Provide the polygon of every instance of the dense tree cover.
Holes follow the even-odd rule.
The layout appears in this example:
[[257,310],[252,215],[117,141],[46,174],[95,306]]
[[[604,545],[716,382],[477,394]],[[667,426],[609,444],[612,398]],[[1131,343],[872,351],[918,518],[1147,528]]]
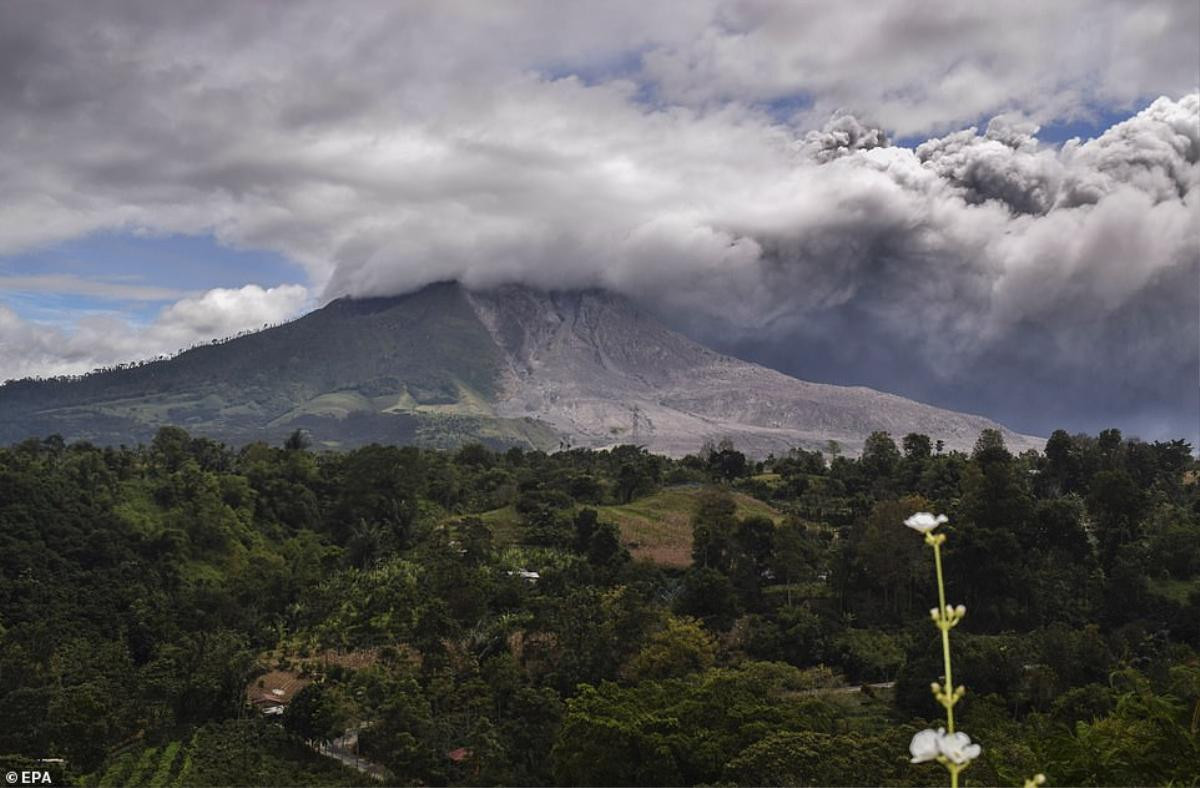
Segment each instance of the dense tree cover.
[[243,719],[208,723],[196,730],[184,755],[185,759],[177,773],[182,776],[181,784],[201,786],[229,785],[234,786],[293,785],[332,786],[362,785],[363,780],[359,774],[331,759],[318,755],[277,725],[258,719]]
[[[949,595],[970,612],[955,634],[955,674],[971,691],[960,707],[964,728],[985,746],[967,781],[1008,783],[1042,770],[1057,784],[1132,784],[1194,780],[1200,760],[1200,488],[1190,446],[1182,442],[1143,443],[1110,430],[1095,438],[1054,433],[1043,452],[1012,456],[997,433],[984,432],[971,455],[946,451],[929,436],[873,434],[859,458],[799,450],[754,462],[726,442],[676,461],[628,445],[608,451],[496,452],[477,445],[450,452],[375,445],[345,453],[312,451],[300,433],[278,448],[258,443],[236,450],[165,427],[147,447],[113,449],[47,438],[0,450],[0,752],[17,759],[66,758],[69,775],[100,775],[136,741],[147,746],[189,740],[184,783],[262,782],[348,783],[356,776],[304,747],[356,729],[362,754],[385,766],[398,784],[924,784],[941,775],[906,763],[907,737],[939,715],[927,687],[940,674],[940,647],[926,624],[935,595],[929,554],[901,521],[920,509],[948,513],[946,563]],[[634,560],[614,512],[665,487],[695,490],[680,538],[693,558],[687,569]],[[246,705],[246,684],[269,667],[291,670],[307,682],[276,723]],[[735,491],[767,501],[779,516],[739,515]],[[231,774],[235,756],[246,763],[245,778]],[[330,663],[325,653],[370,657]]]

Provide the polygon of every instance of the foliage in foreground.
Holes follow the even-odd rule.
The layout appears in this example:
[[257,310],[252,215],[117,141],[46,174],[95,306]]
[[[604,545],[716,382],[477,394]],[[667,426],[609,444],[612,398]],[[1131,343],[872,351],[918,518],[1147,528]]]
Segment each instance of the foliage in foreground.
[[[0,450],[0,752],[22,762],[59,757],[88,783],[249,784],[363,782],[304,744],[356,727],[363,754],[390,770],[394,783],[923,784],[939,781],[936,764],[911,766],[903,753],[912,736],[942,714],[928,688],[944,671],[941,643],[927,627],[934,574],[930,553],[899,523],[917,511],[946,511],[945,583],[972,614],[954,629],[954,680],[971,688],[954,709],[957,722],[987,746],[963,776],[964,783],[1017,783],[1039,769],[1056,785],[1195,781],[1200,693],[1200,493],[1188,445],[1054,434],[1043,453],[1012,456],[994,434],[983,435],[973,454],[943,453],[925,436],[873,436],[860,459],[798,451],[758,464],[721,445],[704,456],[671,460],[638,450],[496,453],[475,445],[450,453],[375,445],[344,454],[309,452],[300,435],[280,449],[256,443],[237,451],[167,428],[147,447],[114,450],[47,439]],[[638,547],[616,514],[662,491],[686,510],[662,518],[673,564],[634,560]],[[289,671],[313,685],[279,725],[246,717],[245,686],[266,669]],[[502,535],[489,527],[501,510],[517,521]],[[757,497],[761,511],[736,504],[732,492]]]

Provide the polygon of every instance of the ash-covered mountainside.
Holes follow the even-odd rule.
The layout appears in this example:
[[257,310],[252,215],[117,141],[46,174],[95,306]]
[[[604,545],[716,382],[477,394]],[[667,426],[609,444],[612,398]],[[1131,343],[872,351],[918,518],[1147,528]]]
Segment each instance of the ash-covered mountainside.
[[[104,444],[137,443],[168,423],[232,443],[279,439],[297,429],[307,429],[318,444],[336,448],[378,441],[452,447],[468,441],[547,448],[637,443],[657,452],[679,454],[695,451],[706,441],[730,438],[746,452],[760,456],[797,446],[822,447],[832,439],[854,453],[872,431],[923,432],[953,448],[969,448],[982,429],[1000,427],[985,418],[943,410],[865,388],[810,383],[712,351],[667,328],[622,297],[598,290],[549,293],[513,285],[475,293],[448,282],[395,298],[340,299],[289,324],[187,352],[173,359],[66,380],[15,382],[0,387],[0,442],[54,433]],[[1040,447],[1043,441],[1001,429],[1012,450]]]
[[1011,449],[1041,448],[1043,440],[1012,432],[983,417],[951,412],[866,388],[812,383],[717,353],[669,329],[637,309],[627,299],[602,291],[547,293],[516,286],[467,295],[503,353],[502,393],[495,406],[497,413],[511,417],[531,416],[589,447],[632,442],[669,455],[695,451],[702,441],[730,437],[742,449],[758,456],[796,446],[823,447],[831,439],[856,452],[870,432],[883,429],[897,436],[917,431],[945,441],[947,447],[969,449],[983,428],[1000,428]]

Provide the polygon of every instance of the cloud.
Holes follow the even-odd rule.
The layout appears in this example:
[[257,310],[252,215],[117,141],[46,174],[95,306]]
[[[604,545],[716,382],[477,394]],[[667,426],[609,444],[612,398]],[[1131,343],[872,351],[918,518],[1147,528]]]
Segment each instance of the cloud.
[[1074,140],[1067,145],[1064,158],[1074,167],[1062,201],[1067,206],[1099,202],[1102,197],[1127,184],[1147,193],[1157,202],[1183,200],[1200,184],[1196,166],[1200,158],[1200,112],[1194,94],[1181,101],[1158,100],[1139,115],[1139,121],[1120,124],[1096,140],[1083,143]]
[[962,196],[970,203],[980,203],[992,199],[1002,201],[1015,213],[1044,214],[1052,207],[1063,173],[1063,167],[1054,151],[1039,146],[1036,136],[1037,125],[1025,122],[1012,123],[1003,117],[997,117],[990,122],[985,133],[979,136],[974,128],[925,142],[916,149],[917,157],[922,163],[940,176],[961,189]]
[[[1087,412],[1086,422],[1152,411],[1177,428],[1192,430],[1197,375],[1194,343],[1166,339],[1196,336],[1197,48],[1200,8],[1193,2],[981,4],[941,2],[827,4],[722,2],[486,5],[474,3],[230,3],[218,6],[137,2],[0,5],[0,255],[98,231],[212,233],[225,245],[274,250],[303,265],[320,297],[398,293],[447,277],[478,285],[517,280],[548,287],[605,286],[629,293],[704,339],[809,377],[870,384],[960,408],[988,411],[1027,431],[1045,430],[1052,407],[1026,403],[1062,395]],[[1097,138],[1054,147],[1038,142],[1036,124],[1085,117],[1099,109],[1130,108],[1166,96]],[[934,136],[913,151],[887,141],[917,134]]]
[[110,315],[93,315],[82,318],[68,329],[22,319],[15,311],[0,302],[0,380],[25,377],[83,373],[99,367],[173,353],[200,343],[295,318],[308,303],[308,291],[301,285],[283,285],[267,289],[252,284],[236,289],[213,289],[199,295],[182,299],[164,308],[148,326],[138,326]]
[[1196,32],[1200,27],[1200,7],[1189,0],[1137,4],[1023,0],[994,4],[931,0],[927,2],[805,3],[731,3],[722,5],[701,34],[681,44],[658,47],[646,54],[646,69],[655,78],[661,93],[674,101],[699,106],[722,100],[769,100],[800,95],[809,98],[807,116],[818,122],[840,108],[870,112],[873,119],[902,137],[944,131],[975,119],[1019,109],[1037,122],[1088,113],[1088,107],[1122,105],[1161,94],[1179,95],[1196,88]]
[[42,275],[0,275],[0,292],[51,293],[89,296],[106,299],[141,301],[160,301],[184,297],[187,292],[176,289],[132,284],[126,282],[91,279],[69,274],[46,274]]
[[820,163],[825,163],[858,150],[868,150],[879,147],[887,147],[889,142],[883,129],[864,123],[854,116],[843,112],[838,112],[818,131],[809,132],[804,138],[805,153],[813,160]]
[[[1038,145],[1032,129],[994,121],[984,133],[971,130],[932,140],[914,151],[881,147],[837,158],[806,179],[805,192],[816,201],[777,205],[783,216],[744,219],[738,228],[763,245],[768,297],[757,300],[765,323],[724,346],[804,376],[875,385],[962,409],[981,411],[1044,433],[1058,426],[1079,429],[1114,423],[1156,437],[1171,434],[1196,438],[1200,277],[1200,98],[1194,93],[1178,101],[1163,99],[1093,140],[1068,144],[1059,151]],[[836,187],[817,188],[824,176],[834,179]]]

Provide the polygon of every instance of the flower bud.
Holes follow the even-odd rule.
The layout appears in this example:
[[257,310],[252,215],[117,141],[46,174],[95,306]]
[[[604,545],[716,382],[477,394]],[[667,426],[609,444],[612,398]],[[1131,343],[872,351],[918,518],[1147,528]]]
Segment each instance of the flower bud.
[[954,609],[955,615],[959,618],[965,617],[966,610],[965,605],[960,604]]

